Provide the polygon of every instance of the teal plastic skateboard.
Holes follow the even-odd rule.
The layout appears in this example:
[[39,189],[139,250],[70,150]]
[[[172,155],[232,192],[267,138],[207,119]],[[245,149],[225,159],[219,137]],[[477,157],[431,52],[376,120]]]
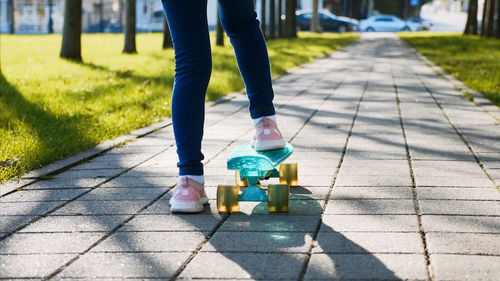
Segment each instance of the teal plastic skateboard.
[[[255,150],[250,144],[245,144],[238,147],[231,153],[227,163],[227,169],[236,171],[236,186],[231,186],[219,185],[217,192],[217,207],[219,212],[236,212],[239,210],[238,201],[267,201],[269,212],[289,212],[289,194],[290,186],[297,186],[297,164],[280,164],[292,154],[294,149],[292,145],[287,143],[283,149],[273,150],[260,152]],[[260,181],[270,178],[280,178],[280,184],[272,184],[267,187],[267,194],[260,186]],[[239,194],[240,187],[248,186]],[[278,165],[280,166],[278,171]]]

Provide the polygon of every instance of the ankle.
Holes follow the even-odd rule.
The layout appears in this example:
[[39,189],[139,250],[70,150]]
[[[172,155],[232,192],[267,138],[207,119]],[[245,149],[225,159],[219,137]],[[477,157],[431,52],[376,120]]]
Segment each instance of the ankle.
[[205,181],[204,180],[204,175],[179,175],[178,178],[178,183],[180,184],[184,178],[188,178],[197,182],[198,183],[203,185]]
[[258,122],[264,118],[267,118],[272,120],[272,121],[276,123],[277,122],[276,119],[276,115],[272,115],[268,116],[264,116],[253,119],[252,120],[255,126],[256,125],[257,125]]

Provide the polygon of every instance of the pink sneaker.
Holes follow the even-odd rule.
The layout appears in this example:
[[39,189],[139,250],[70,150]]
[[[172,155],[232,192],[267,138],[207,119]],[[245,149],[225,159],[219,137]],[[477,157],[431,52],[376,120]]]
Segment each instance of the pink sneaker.
[[169,202],[171,206],[170,210],[173,212],[183,212],[192,213],[203,212],[203,205],[209,202],[204,189],[204,185],[199,183],[194,180],[187,177],[182,177],[180,181],[177,185],[175,189],[172,197]]
[[256,125],[256,134],[253,139],[251,144],[255,149],[257,151],[264,151],[278,149],[282,149],[286,143],[276,123],[272,120],[270,118],[264,117]]

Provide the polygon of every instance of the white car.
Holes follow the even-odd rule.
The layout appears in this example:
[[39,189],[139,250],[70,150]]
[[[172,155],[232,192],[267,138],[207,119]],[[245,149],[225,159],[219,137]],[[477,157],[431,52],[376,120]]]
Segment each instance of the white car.
[[375,31],[384,32],[410,31],[411,30],[407,23],[399,18],[395,16],[391,15],[377,15],[360,21],[360,30],[363,31],[371,32]]

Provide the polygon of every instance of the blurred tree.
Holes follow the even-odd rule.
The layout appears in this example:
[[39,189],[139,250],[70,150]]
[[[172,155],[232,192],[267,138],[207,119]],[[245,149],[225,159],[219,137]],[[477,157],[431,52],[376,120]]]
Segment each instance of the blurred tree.
[[264,38],[267,38],[266,33],[266,0],[261,0],[261,28]]
[[216,31],[216,45],[219,46],[224,46],[224,30],[221,23],[220,16],[220,11],[218,8],[217,12],[217,16]]
[[126,0],[125,3],[125,29],[124,27],[125,42],[124,46],[123,53],[133,54],[137,53],[136,46],[136,0]]
[[478,2],[478,0],[470,0],[469,4],[468,15],[466,25],[464,30],[464,34],[478,34],[477,25]]
[[165,14],[163,14],[163,20],[164,24],[163,31],[163,45],[162,47],[163,49],[172,48],[173,46],[171,35],[169,28],[168,22],[165,16]]
[[77,60],[81,60],[81,36],[82,14],[82,0],[65,0],[64,17],[62,40],[62,46],[61,48],[60,57],[65,58]]
[[481,36],[485,36],[485,28],[486,14],[488,1],[486,0],[484,0],[482,13],[481,30]]
[[282,12],[283,2],[282,0],[278,0],[278,17],[277,15],[278,23],[278,36],[279,38],[283,37],[283,29]]
[[312,15],[310,27],[310,31],[315,32],[319,32],[321,31],[320,27],[318,14],[319,6],[319,0],[313,0],[312,5]]
[[53,0],[48,0],[48,18],[47,31],[50,35],[51,34],[54,32],[53,25]]
[[496,38],[500,38],[500,0],[499,0],[497,4],[497,21],[496,34]]
[[494,37],[495,35],[494,28],[495,8],[495,0],[488,0],[487,12],[485,26],[486,29],[485,32],[486,37]]
[[274,0],[270,0],[269,3],[270,3],[269,10],[269,15],[270,13],[269,20],[269,39],[274,39],[275,37],[276,13],[275,9],[276,1]]
[[297,8],[297,0],[286,0],[285,15],[285,28],[284,37],[290,38],[295,37],[297,37],[296,26],[296,16],[295,12]]
[[8,6],[8,18],[11,23],[9,28],[9,32],[10,34],[14,34],[15,32],[15,14],[14,12],[15,8],[14,4],[14,0],[8,0],[7,4]]

